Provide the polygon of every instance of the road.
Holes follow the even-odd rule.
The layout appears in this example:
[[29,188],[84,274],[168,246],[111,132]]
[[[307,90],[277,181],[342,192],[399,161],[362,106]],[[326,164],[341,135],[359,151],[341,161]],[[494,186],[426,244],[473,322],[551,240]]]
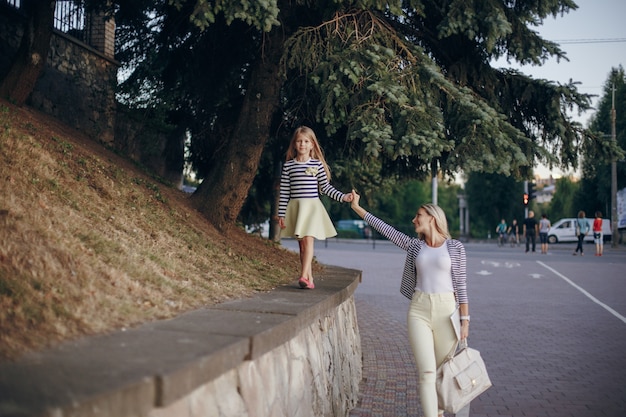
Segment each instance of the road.
[[[524,253],[524,248],[497,247],[495,243],[467,243],[466,247],[468,258],[468,288],[472,318],[469,345],[481,351],[494,386],[472,403],[471,417],[535,416],[544,417],[626,417],[626,249],[605,246],[605,256],[595,258],[593,245],[585,244],[585,257],[571,255],[576,244],[552,244],[548,254]],[[364,359],[364,374],[359,405],[351,412],[350,417],[395,417],[420,415],[416,375],[405,329],[408,301],[398,292],[405,253],[388,242],[346,241],[316,242],[315,256],[320,263],[363,270],[363,280],[355,294]],[[296,241],[284,240],[284,246],[297,251]]]

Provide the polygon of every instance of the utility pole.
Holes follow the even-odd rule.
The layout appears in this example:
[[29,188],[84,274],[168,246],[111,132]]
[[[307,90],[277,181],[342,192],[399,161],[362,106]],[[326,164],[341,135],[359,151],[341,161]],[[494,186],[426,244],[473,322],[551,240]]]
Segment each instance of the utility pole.
[[[616,158],[613,157],[611,165],[611,217],[612,231],[611,244],[612,248],[617,248],[618,244],[618,231],[617,208],[617,177]],[[615,81],[613,81],[612,88],[612,98],[611,121],[611,140],[616,144],[616,121],[615,98]]]
[[432,158],[434,159],[431,162],[431,166],[432,180],[431,185],[432,203],[436,205],[438,204],[438,163],[437,159]]

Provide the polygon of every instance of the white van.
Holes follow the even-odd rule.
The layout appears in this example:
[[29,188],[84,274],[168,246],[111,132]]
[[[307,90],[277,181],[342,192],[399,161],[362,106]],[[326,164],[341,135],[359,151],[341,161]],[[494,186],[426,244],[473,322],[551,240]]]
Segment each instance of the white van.
[[[548,233],[548,242],[552,244],[562,242],[576,242],[578,239],[575,233],[575,218],[565,218],[557,221],[558,222],[553,223]],[[603,225],[602,229],[603,233],[603,240],[606,242],[611,240],[611,228],[609,219],[603,219]],[[589,225],[589,232],[585,237],[584,242],[593,242],[593,233],[592,229],[594,218],[587,218]]]

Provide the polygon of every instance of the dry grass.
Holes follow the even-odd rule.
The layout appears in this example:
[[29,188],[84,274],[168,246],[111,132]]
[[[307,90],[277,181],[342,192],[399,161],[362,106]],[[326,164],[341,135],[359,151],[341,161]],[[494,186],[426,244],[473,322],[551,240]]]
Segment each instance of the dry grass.
[[25,108],[17,108],[4,101],[0,101],[0,360],[11,360],[30,350],[38,349],[69,339],[136,325],[143,322],[175,316],[184,311],[234,298],[241,298],[291,281],[298,274],[298,257],[272,243],[246,234],[238,229],[225,236],[219,233],[188,205],[184,194],[151,178],[126,160],[108,152],[96,143],[52,119]]

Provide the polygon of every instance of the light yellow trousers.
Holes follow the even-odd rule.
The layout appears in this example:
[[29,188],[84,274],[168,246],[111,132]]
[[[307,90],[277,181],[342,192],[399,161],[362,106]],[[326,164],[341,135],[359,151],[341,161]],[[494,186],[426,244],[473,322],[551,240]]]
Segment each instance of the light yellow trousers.
[[436,391],[436,370],[458,341],[449,316],[456,310],[456,301],[453,293],[428,294],[417,291],[413,295],[408,314],[408,332],[410,344],[414,354],[419,376],[419,394],[424,417],[435,417],[441,412],[438,408],[438,403]]

